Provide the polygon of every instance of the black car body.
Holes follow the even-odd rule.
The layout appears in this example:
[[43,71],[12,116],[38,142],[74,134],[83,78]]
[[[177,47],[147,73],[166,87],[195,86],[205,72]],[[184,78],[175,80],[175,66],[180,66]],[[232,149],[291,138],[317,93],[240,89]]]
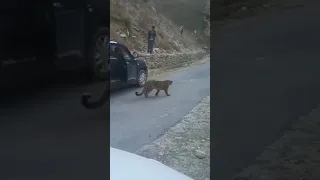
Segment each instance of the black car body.
[[[111,88],[115,88],[119,87],[124,84],[131,85],[143,86],[147,79],[148,73],[148,69],[145,61],[137,59],[137,56],[132,55],[137,53],[131,53],[128,48],[124,45],[114,41],[110,41],[110,76]],[[115,51],[116,47],[120,50],[120,54],[116,54]]]
[[103,42],[109,42],[109,1],[103,0],[62,0],[58,1],[46,0],[34,2],[30,2],[26,0],[11,0],[0,5],[1,10],[0,19],[1,26],[0,35],[0,43],[1,47],[0,54],[0,83],[2,87],[6,87],[37,78],[58,70],[65,70],[76,71],[85,70],[91,78],[95,78],[100,70],[95,57],[97,57],[96,48],[97,42],[102,39],[108,39]]

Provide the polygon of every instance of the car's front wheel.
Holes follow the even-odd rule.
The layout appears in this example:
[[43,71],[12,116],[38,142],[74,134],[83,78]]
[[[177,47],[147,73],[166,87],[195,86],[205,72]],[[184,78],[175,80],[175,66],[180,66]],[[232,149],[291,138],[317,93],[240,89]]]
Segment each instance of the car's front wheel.
[[138,74],[137,81],[137,86],[140,87],[144,86],[147,80],[147,75],[146,71],[142,70],[140,70]]

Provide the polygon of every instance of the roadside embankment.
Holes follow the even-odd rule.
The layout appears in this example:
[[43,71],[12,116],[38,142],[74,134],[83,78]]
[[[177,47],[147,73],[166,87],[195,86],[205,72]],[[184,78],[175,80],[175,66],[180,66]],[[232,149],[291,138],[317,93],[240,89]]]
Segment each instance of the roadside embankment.
[[210,180],[210,95],[205,98],[197,105],[178,123],[165,132],[163,136],[160,137],[156,140],[149,144],[144,146],[135,153],[148,158],[154,159],[182,173],[187,175],[196,180]]
[[255,163],[251,165],[236,176],[234,180],[274,180],[278,179],[299,180],[313,180],[320,179],[320,106],[311,112],[308,116],[302,117],[295,123],[292,126],[291,130],[287,132],[278,140],[271,145],[257,158]]
[[180,53],[156,53],[151,55],[146,53],[139,53],[139,58],[146,60],[148,68],[149,68],[149,75],[154,75],[164,71],[170,70],[182,67],[187,67],[194,63],[202,61],[205,57],[210,58],[208,53],[206,51],[202,50],[198,50],[196,51],[192,51]]

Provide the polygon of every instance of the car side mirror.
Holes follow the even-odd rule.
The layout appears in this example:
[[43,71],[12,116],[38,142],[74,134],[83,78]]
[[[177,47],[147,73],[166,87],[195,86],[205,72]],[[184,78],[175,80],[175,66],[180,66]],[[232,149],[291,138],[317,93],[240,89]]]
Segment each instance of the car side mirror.
[[134,58],[137,58],[138,57],[138,53],[137,52],[133,52],[132,54]]

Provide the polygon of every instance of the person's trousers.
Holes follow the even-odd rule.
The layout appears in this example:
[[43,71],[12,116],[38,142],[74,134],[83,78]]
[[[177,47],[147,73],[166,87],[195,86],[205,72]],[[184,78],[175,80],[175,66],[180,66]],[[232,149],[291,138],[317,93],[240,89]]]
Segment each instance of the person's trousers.
[[154,41],[148,40],[148,46],[147,53],[151,53],[150,54],[154,51],[153,50]]

